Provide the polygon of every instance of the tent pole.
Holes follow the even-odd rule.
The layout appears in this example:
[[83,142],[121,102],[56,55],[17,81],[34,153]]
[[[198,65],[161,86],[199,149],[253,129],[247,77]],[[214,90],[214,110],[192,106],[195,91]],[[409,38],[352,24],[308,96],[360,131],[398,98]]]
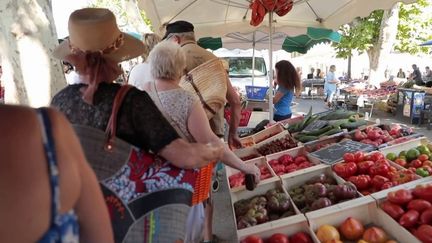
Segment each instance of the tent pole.
[[272,121],[273,121],[273,72],[272,47],[272,29],[273,13],[271,10],[269,13],[269,91],[270,89],[269,96],[269,120]]
[[254,31],[253,34],[252,46],[253,48],[252,65],[252,86],[254,86],[255,70],[255,35],[256,31]]

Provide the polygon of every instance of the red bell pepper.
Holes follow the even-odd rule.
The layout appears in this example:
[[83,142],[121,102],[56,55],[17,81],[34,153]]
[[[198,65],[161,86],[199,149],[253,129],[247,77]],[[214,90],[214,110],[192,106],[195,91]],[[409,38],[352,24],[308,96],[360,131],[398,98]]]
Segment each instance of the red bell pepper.
[[383,184],[389,181],[389,179],[380,175],[375,175],[372,180],[372,184],[375,189],[379,191],[380,190],[382,189]]
[[354,184],[357,188],[357,190],[363,190],[369,188],[371,183],[371,179],[369,175],[359,175],[357,176],[350,176],[348,180]]
[[428,225],[421,225],[415,232],[414,234],[421,242],[426,243],[432,243],[432,226]]
[[403,214],[399,220],[399,224],[404,227],[407,228],[413,227],[417,222],[419,218],[419,214],[417,211],[413,210],[408,210],[407,212]]
[[421,199],[415,199],[409,202],[407,207],[408,209],[412,209],[417,211],[421,213],[422,212],[432,207],[432,204],[425,200]]
[[384,201],[381,205],[381,208],[394,219],[397,220],[404,214],[404,211],[402,207],[396,204],[392,203],[388,201]]
[[351,176],[355,175],[357,172],[357,164],[353,162],[348,162],[350,163],[339,163],[333,166],[333,171],[340,176],[345,179],[347,179]]

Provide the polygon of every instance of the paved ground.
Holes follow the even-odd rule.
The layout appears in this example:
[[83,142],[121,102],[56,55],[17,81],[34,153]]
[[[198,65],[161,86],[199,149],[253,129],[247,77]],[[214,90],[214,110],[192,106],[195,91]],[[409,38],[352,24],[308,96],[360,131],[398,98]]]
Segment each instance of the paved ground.
[[[219,242],[227,243],[231,243],[237,242],[237,238],[230,197],[224,171],[223,172],[219,191],[214,194],[215,207],[214,214],[214,225],[213,223],[214,234],[217,235],[220,240]],[[293,112],[297,114],[302,114],[307,113],[310,107],[313,106],[313,113],[321,112],[327,110],[322,100],[298,99],[295,101],[299,103],[293,108]],[[401,123],[391,114],[374,110],[371,120],[379,119],[381,123]],[[417,132],[423,134],[430,139],[432,138],[432,130],[428,130],[424,127],[413,126]]]

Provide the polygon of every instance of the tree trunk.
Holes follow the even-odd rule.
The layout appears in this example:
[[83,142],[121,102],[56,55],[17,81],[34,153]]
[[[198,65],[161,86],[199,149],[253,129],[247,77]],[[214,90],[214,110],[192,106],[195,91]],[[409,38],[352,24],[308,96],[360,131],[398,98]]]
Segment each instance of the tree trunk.
[[140,10],[138,7],[137,2],[136,0],[123,0],[122,3],[124,12],[127,14],[128,23],[134,27],[136,31],[137,31],[141,34],[146,33],[151,33],[150,27],[144,23],[144,21],[141,15]]
[[3,72],[3,82],[5,86],[5,101],[8,103],[28,105],[36,107],[48,105],[53,95],[66,85],[66,82],[62,66],[60,61],[51,57],[54,47],[58,45],[57,35],[52,14],[51,0],[0,0],[0,55],[2,56]]
[[376,43],[367,52],[369,57],[370,65],[370,69],[369,80],[370,84],[376,86],[374,87],[379,87],[380,82],[385,81],[385,69],[388,58],[393,47],[394,41],[396,38],[398,24],[399,20],[399,16],[400,4],[395,4],[392,9],[384,11],[383,18],[381,24],[380,34],[378,39]]

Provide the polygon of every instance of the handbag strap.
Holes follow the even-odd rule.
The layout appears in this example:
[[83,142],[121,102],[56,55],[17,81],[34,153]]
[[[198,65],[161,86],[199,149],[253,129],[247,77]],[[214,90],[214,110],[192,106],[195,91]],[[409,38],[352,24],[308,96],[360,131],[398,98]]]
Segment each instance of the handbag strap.
[[193,78],[191,74],[186,74],[186,81],[188,81],[192,86],[199,98],[205,109],[206,109],[212,113],[214,115],[217,113],[207,104],[195,83],[194,82]]
[[117,115],[123,101],[125,97],[128,92],[132,87],[131,85],[122,85],[118,92],[117,93],[114,99],[111,115],[105,132],[106,134],[105,149],[108,151],[112,151],[114,142],[114,137],[116,136],[117,120]]
[[167,114],[166,113],[164,108],[163,107],[159,94],[158,94],[155,81],[152,81],[150,85],[149,86],[149,91],[148,93],[150,97],[151,97],[155,104],[161,112],[166,119],[172,126],[181,137],[187,140],[187,137],[183,132],[175,121]]

